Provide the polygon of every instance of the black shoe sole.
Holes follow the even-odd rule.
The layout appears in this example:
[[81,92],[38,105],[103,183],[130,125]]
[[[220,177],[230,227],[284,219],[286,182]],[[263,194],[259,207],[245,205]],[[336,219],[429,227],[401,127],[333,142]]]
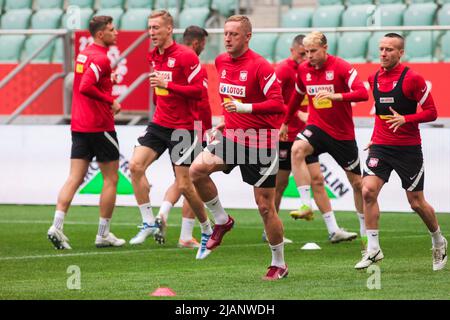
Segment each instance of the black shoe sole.
[[51,235],[47,235],[48,238],[53,245],[54,245],[55,249],[59,250],[63,250],[66,249],[62,246],[62,242],[58,240],[55,236]]

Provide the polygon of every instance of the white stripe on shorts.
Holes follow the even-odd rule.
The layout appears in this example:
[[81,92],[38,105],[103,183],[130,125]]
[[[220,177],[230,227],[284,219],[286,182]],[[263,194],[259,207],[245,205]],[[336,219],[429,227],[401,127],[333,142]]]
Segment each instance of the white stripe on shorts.
[[357,167],[359,165],[360,161],[359,156],[358,159],[351,165],[343,169],[347,170],[345,171],[350,171]]
[[259,181],[258,180],[254,186],[255,187],[260,187],[267,179],[270,175],[272,175],[275,168],[278,167],[278,159],[279,161],[278,153],[276,153],[275,158],[271,165]]
[[187,159],[194,150],[197,144],[198,140],[198,138],[196,134],[194,140],[194,141],[192,145],[189,148],[178,161],[175,162],[175,165],[179,166],[180,165]]
[[418,174],[417,175],[417,176],[413,183],[407,190],[408,191],[413,191],[416,187],[422,177],[424,173],[424,166],[422,163],[422,166]]
[[112,136],[107,132],[104,132],[105,137],[115,146],[118,151],[120,151],[119,148],[119,146]]

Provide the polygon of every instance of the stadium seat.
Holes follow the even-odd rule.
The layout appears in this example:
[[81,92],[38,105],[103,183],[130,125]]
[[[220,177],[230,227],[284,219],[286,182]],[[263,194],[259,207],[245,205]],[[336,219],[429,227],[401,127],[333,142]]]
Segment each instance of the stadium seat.
[[290,47],[291,49],[293,39],[297,36],[297,33],[282,33],[278,38],[276,42],[275,51],[274,62],[278,62],[287,58],[290,56]]
[[65,0],[35,0],[36,7],[39,9],[63,9],[64,1]]
[[152,9],[153,5],[153,0],[128,0],[127,3],[127,9],[136,9],[141,8],[148,9]]
[[94,16],[100,16],[102,15],[109,16],[113,17],[113,22],[115,25],[116,29],[120,29],[120,19],[123,14],[123,10],[120,8],[114,8],[108,9],[104,8],[106,9],[99,9]]
[[343,1],[341,0],[318,0],[319,5],[321,6],[338,5],[342,5],[343,3]]
[[211,6],[212,9],[218,11],[220,15],[225,16],[223,17],[228,17],[234,14],[236,9],[236,5],[239,5],[239,2],[236,0],[213,0]]
[[184,5],[183,8],[210,8],[211,4],[211,0],[186,0],[188,1],[184,1]]
[[31,18],[31,29],[59,29],[61,25],[61,20],[63,12],[61,9],[43,9],[37,11]]
[[[24,46],[24,50],[22,54],[22,60],[28,57],[50,37],[49,35],[34,35],[26,39]],[[48,63],[51,61],[53,54],[55,43],[54,41],[46,47],[39,55],[32,60],[33,63]]]
[[338,37],[337,33],[328,32],[328,34],[326,31],[325,35],[327,39],[327,42],[328,48],[327,52],[332,55],[336,55],[337,51]]
[[378,2],[380,5],[387,4],[403,4],[406,2],[403,0],[378,0]]
[[5,0],[5,11],[17,9],[32,9],[32,0]]
[[374,25],[379,26],[399,26],[403,25],[403,13],[406,7],[404,4],[387,4],[383,5],[379,5],[376,10],[373,16],[374,18]]
[[210,34],[208,37],[206,45],[204,50],[200,56],[199,58],[202,63],[214,63],[215,59],[219,54],[221,51],[222,46],[223,48],[222,41],[222,37],[217,34]]
[[208,8],[186,8],[180,13],[179,20],[179,28],[185,28],[191,25],[197,25],[201,27],[205,27],[206,23],[206,21],[209,17],[210,11]]
[[363,27],[372,25],[372,17],[376,7],[370,4],[363,4],[361,5],[356,5],[348,6],[342,16],[342,27]]
[[434,46],[433,35],[431,31],[413,31],[406,37],[405,52],[404,60],[412,62],[433,62]]
[[177,8],[178,4],[179,1],[180,5],[180,8],[183,8],[183,0],[156,0],[155,3],[155,9],[170,8]]
[[312,27],[339,27],[341,23],[341,16],[345,7],[341,5],[332,5],[326,6],[318,7],[315,11],[312,18]]
[[71,5],[80,7],[81,8],[89,8],[93,9],[94,8],[94,4],[95,0],[68,0],[68,5],[71,6]]
[[423,3],[436,3],[436,0],[410,0],[411,5],[412,4]]
[[0,38],[0,48],[3,48],[0,51],[0,63],[15,63],[19,62],[21,53],[25,39],[25,35],[2,35]]
[[270,62],[274,62],[274,57],[275,45],[278,35],[275,33],[253,33],[252,37],[250,41],[250,48],[254,51],[262,56]]
[[98,3],[98,9],[107,9],[118,8],[123,9],[124,7],[124,0],[99,0]]
[[437,16],[437,24],[442,26],[443,25],[450,25],[450,3],[447,3],[442,6],[442,8],[438,11]]
[[347,3],[346,1],[347,6],[359,5],[368,4],[372,4],[375,2],[372,0],[347,0]]
[[442,36],[441,41],[441,53],[440,60],[444,62],[450,62],[450,31],[448,31]]
[[16,10],[10,10],[4,13],[1,17],[0,23],[1,29],[27,29],[29,26],[30,18],[32,13],[31,9],[18,9]]
[[67,12],[63,15],[62,20],[61,27],[65,29],[74,30],[87,30],[89,26],[89,22],[93,14],[93,9],[89,8],[80,8],[80,16],[79,14],[80,20],[76,19],[74,20],[72,19],[68,21],[68,15],[72,13],[68,12]]
[[311,24],[312,17],[314,10],[313,8],[293,8],[288,11],[282,15],[281,22],[281,28],[294,28],[296,27],[301,28],[310,28]]
[[146,30],[147,28],[147,19],[151,12],[151,10],[147,9],[145,10],[141,8],[139,9],[128,9],[123,15],[120,22],[121,30]]
[[414,26],[418,26],[433,25],[437,6],[435,3],[415,3],[417,4],[412,4],[404,11],[403,20],[403,25]]
[[338,48],[337,55],[346,60],[352,63],[361,63],[366,62],[367,48],[368,40],[370,36],[370,32],[345,32],[339,37],[338,44]]

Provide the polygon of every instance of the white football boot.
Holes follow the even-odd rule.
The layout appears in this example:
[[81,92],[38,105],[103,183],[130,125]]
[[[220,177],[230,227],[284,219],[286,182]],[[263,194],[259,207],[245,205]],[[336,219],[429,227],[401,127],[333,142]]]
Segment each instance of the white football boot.
[[152,236],[154,236],[159,230],[158,226],[156,224],[150,225],[146,223],[143,223],[143,225],[138,227],[141,229],[136,236],[132,238],[129,242],[129,244],[133,245],[137,245],[141,244],[145,241],[147,237]]
[[335,232],[328,236],[331,243],[338,243],[344,241],[350,241],[356,239],[358,235],[354,232],[348,232],[341,228],[342,229],[339,229]]
[[433,247],[432,249],[433,263],[433,271],[435,271],[442,270],[445,266],[447,262],[448,258],[447,253],[448,243],[446,239],[444,237],[444,243],[445,244],[440,247]]
[[47,235],[48,238],[52,243],[54,245],[55,249],[61,250],[68,249],[72,249],[68,242],[69,240],[64,234],[62,230],[58,229],[54,226],[52,225],[49,229]]
[[358,270],[364,269],[369,267],[370,265],[379,261],[383,259],[384,257],[383,252],[382,254],[381,248],[377,250],[371,251],[367,250],[366,254],[363,256],[362,260],[357,263],[354,268]]
[[110,232],[109,234],[103,237],[97,235],[96,237],[95,244],[97,248],[108,247],[120,247],[122,246],[127,242],[123,239],[118,239],[114,234]]

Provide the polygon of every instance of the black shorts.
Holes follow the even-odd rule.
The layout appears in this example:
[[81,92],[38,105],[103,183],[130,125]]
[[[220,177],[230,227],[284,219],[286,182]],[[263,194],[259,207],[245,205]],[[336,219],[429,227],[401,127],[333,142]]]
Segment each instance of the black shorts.
[[308,125],[297,137],[310,143],[314,150],[312,156],[318,156],[323,153],[329,153],[340,166],[346,171],[361,175],[359,154],[356,140],[336,140],[319,128],[313,125]]
[[237,165],[238,167],[239,165],[243,181],[255,187],[264,188],[274,188],[276,183],[276,175],[278,171],[279,162],[278,159],[278,154],[276,149],[261,149],[251,148],[241,145],[223,137],[222,137],[207,146],[205,150],[208,151],[224,160],[228,167],[223,173],[229,174]]
[[[291,150],[294,142],[279,141],[279,169],[282,170],[291,171],[292,167],[291,162],[291,155],[292,151]],[[308,165],[310,164],[319,162],[319,160],[318,156],[317,156],[310,155],[305,158],[305,160]]]
[[194,131],[183,129],[174,129],[160,126],[154,123],[150,123],[147,128],[144,134],[137,139],[138,142],[136,146],[144,146],[153,149],[158,155],[158,157],[162,155],[166,149],[168,149],[171,160],[174,165],[181,166],[190,166],[195,158],[202,150],[202,145],[201,141]]
[[364,176],[374,175],[380,178],[386,182],[388,182],[392,170],[396,171],[402,182],[402,187],[407,191],[423,191],[424,183],[424,169],[422,149],[420,145],[412,146],[396,146],[372,145],[370,147],[368,156],[364,170]]
[[95,157],[97,162],[107,162],[119,160],[120,155],[119,150],[119,146],[116,131],[90,133],[78,132],[72,131],[72,138],[71,159],[84,159],[90,161]]

